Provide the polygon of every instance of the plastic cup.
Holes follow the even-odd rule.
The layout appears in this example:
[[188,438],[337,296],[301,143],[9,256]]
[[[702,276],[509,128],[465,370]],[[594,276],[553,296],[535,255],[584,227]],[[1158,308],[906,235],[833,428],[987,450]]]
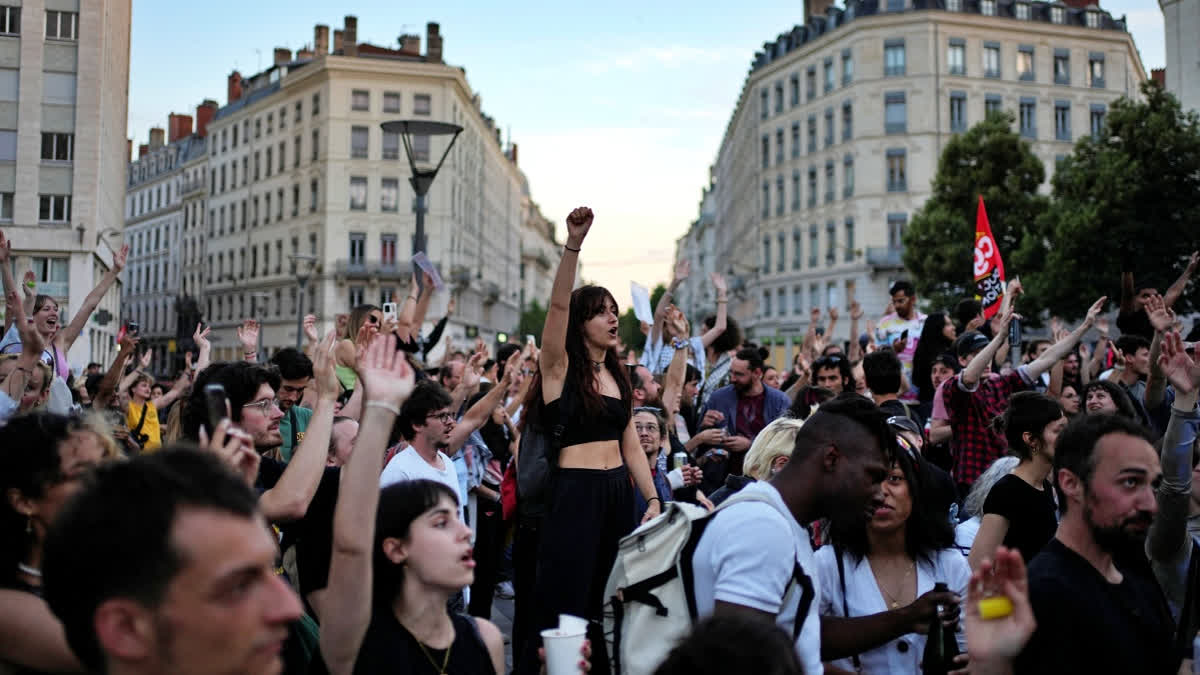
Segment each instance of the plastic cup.
[[587,620],[576,616],[564,614],[560,614],[558,628],[565,631],[586,633],[588,626]]
[[579,663],[582,659],[582,650],[586,635],[586,631],[581,629],[565,629],[561,627],[554,629],[548,629],[541,631],[545,650],[547,671],[547,675],[577,675],[580,671]]

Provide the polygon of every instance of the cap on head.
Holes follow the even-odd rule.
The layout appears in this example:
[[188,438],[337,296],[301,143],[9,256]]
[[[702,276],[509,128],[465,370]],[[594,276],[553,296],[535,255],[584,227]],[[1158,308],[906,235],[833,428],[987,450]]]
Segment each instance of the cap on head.
[[969,331],[958,337],[955,343],[955,352],[960,357],[966,357],[986,347],[990,341],[985,335],[976,331]]

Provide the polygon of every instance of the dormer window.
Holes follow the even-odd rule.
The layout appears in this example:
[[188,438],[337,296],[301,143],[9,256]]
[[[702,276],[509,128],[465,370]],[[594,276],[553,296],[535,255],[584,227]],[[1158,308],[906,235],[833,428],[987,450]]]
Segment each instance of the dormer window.
[[1019,20],[1030,20],[1030,7],[1029,3],[1019,2],[1015,6],[1015,17]]
[[1054,6],[1050,8],[1050,15],[1052,23],[1057,24],[1065,24],[1065,8],[1058,6]]
[[1089,9],[1085,14],[1087,27],[1096,29],[1100,27],[1100,14],[1098,11]]
[[981,13],[986,16],[996,16],[996,0],[981,0]]
[[962,12],[962,0],[946,0],[946,10],[954,12]]

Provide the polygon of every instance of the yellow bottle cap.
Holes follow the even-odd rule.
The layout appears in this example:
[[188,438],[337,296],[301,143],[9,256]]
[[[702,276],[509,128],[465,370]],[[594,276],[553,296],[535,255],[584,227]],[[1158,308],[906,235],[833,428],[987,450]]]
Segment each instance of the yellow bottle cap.
[[985,620],[991,620],[1006,617],[1012,614],[1013,610],[1013,605],[1010,599],[1005,596],[994,596],[979,601],[979,610],[981,618]]

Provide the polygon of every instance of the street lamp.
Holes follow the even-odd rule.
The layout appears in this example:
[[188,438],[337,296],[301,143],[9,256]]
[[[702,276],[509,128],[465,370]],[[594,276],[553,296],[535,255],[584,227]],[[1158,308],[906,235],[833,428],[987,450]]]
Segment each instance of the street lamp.
[[[259,328],[257,337],[256,352],[259,364],[265,361],[265,354],[263,346],[263,334],[265,331],[265,325],[263,321],[259,321]],[[263,301],[264,305],[269,302],[271,295],[265,292],[254,292],[249,294],[252,300],[251,315],[258,316],[257,307],[259,299]],[[265,310],[262,316],[266,316]]]
[[[425,250],[424,216],[426,211],[425,197],[454,143],[458,135],[463,131],[463,127],[448,123],[424,120],[400,120],[381,123],[384,132],[400,134],[403,140],[406,154],[409,161],[411,173],[410,182],[416,195],[413,209],[415,214],[415,229],[412,245],[414,255]],[[453,136],[437,164],[433,169],[418,169],[413,153],[412,140],[413,135],[428,137],[449,135]]]
[[313,255],[293,254],[288,257],[298,284],[296,348],[301,351],[303,336],[303,320],[304,314],[303,309],[304,293],[318,258]]

